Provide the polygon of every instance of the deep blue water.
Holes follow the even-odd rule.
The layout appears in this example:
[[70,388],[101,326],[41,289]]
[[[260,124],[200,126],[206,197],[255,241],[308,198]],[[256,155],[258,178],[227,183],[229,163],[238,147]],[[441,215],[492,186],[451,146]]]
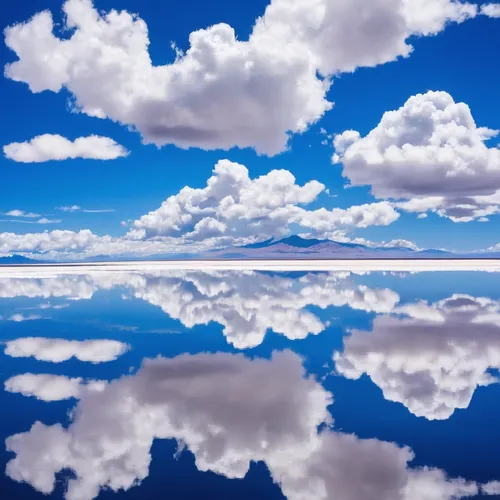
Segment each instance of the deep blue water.
[[[0,499],[66,498],[73,500],[124,498],[223,499],[445,500],[487,497],[477,494],[488,482],[500,480],[500,386],[496,378],[500,367],[500,275],[493,273],[440,273],[394,274],[214,272],[106,273],[29,278],[0,278],[1,378],[0,406],[1,462],[7,473],[0,480]],[[489,498],[500,498],[494,484],[489,483]]]

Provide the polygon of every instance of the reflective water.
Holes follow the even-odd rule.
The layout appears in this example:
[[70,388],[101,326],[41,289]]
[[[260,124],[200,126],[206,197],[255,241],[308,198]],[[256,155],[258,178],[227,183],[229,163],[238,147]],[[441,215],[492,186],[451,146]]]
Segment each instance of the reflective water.
[[4,444],[0,452],[6,475],[0,479],[0,499],[66,498],[70,500],[169,498],[177,499],[404,500],[449,500],[461,498],[500,498],[500,384],[500,274],[482,272],[397,274],[301,273],[172,271],[145,273],[108,273],[0,278],[1,353],[0,430]]

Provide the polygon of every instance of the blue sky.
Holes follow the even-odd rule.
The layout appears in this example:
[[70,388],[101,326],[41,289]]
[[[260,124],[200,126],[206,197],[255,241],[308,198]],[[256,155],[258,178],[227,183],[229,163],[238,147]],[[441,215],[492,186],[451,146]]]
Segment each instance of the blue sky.
[[[146,24],[152,66],[184,64],[183,84],[178,86],[140,66],[129,67],[147,53],[138,41],[132,41],[122,62],[116,54],[93,67],[97,58],[89,48],[94,39],[96,54],[102,54],[115,43],[107,35],[84,38],[100,22],[93,18],[85,25],[84,13],[93,13],[91,2],[80,0],[67,1],[79,26],[63,29],[62,2],[33,1],[1,4],[1,17],[5,27],[22,23],[50,7],[57,36],[67,40],[83,34],[84,43],[74,43],[64,52],[66,73],[49,56],[63,49],[45,49],[51,31],[11,30],[9,41],[17,53],[2,44],[2,63],[22,62],[0,82],[4,118],[0,126],[2,146],[29,141],[44,134],[57,134],[71,141],[93,135],[104,137],[123,152],[115,159],[55,158],[99,154],[94,142],[82,148],[51,143],[42,147],[26,144],[23,154],[5,150],[0,160],[3,173],[0,226],[0,252],[52,258],[84,257],[100,254],[164,254],[243,244],[294,233],[346,241],[361,238],[370,244],[409,245],[456,250],[486,249],[498,244],[500,189],[498,138],[485,139],[475,127],[500,128],[497,84],[500,70],[496,61],[500,43],[495,6],[476,15],[482,3],[468,4],[445,0],[433,17],[419,16],[421,0],[401,14],[403,0],[394,0],[389,12],[376,2],[365,12],[374,33],[359,27],[353,4],[330,0],[318,1],[321,24],[311,36],[309,23],[299,34],[290,0],[249,2],[237,6],[229,1],[169,3],[95,0],[94,5],[103,16],[113,9],[137,14]],[[295,176],[295,185],[289,178],[263,179],[268,191],[257,201],[261,183],[246,193],[221,186],[218,197],[206,192],[195,194],[198,205],[193,213],[193,198],[142,219],[185,186],[202,190],[220,159],[246,166],[250,180],[282,168]],[[203,35],[195,59],[190,50],[189,34],[225,22],[243,44],[234,49],[235,71],[223,61],[225,40],[203,52]],[[430,103],[447,116],[442,120],[424,113],[434,137],[445,137],[426,157],[423,150],[432,144],[423,127],[411,136],[403,119]],[[425,94],[396,119],[396,135],[364,139],[374,128],[387,134],[387,123],[380,123],[383,113],[401,108],[416,94]],[[358,139],[337,142],[345,148],[338,163],[332,163],[334,136],[348,130],[360,131]],[[259,41],[245,46],[257,18],[268,8],[265,34]],[[385,155],[374,169],[373,156],[390,140],[401,155],[395,163]],[[472,126],[452,102],[468,104],[475,122]],[[236,199],[233,215],[221,201],[229,193]],[[281,53],[288,35],[296,46],[285,58]],[[312,181],[322,183],[323,189],[310,186],[294,194],[294,188]],[[124,29],[130,36],[142,30],[138,20]],[[201,65],[206,78],[200,81],[189,57]],[[416,156],[402,157],[406,141],[414,147]],[[409,201],[423,198],[426,209],[409,207]],[[241,83],[239,72],[246,62],[245,71],[251,82]],[[333,82],[327,93],[318,89],[328,78]],[[225,166],[232,184],[235,178],[232,163]],[[62,206],[77,206],[84,210],[60,211]],[[445,91],[447,97],[431,95],[427,91]],[[172,41],[183,54],[177,57],[170,45]],[[405,58],[405,40],[414,50]],[[23,217],[12,209],[40,216]],[[98,105],[101,117],[89,116]],[[118,30],[116,25],[108,24],[108,34]],[[303,77],[303,88],[291,83]],[[391,27],[402,32],[387,37]],[[279,142],[289,132],[288,145]],[[56,79],[61,89],[50,89]],[[335,104],[329,111],[325,101]]]

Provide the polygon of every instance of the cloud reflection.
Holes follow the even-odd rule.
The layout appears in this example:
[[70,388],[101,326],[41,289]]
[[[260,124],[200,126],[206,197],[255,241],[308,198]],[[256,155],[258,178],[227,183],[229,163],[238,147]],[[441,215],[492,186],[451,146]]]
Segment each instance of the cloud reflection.
[[386,399],[401,403],[413,414],[432,420],[441,420],[449,418],[455,410],[467,408],[477,387],[499,382],[498,378],[491,374],[491,369],[500,369],[500,302],[483,297],[476,297],[460,294],[455,294],[431,305],[421,302],[395,308],[396,315],[384,315],[375,318],[371,332],[355,330],[345,340],[344,351],[333,354],[337,372],[350,379],[357,379],[365,374],[381,388]]
[[94,364],[113,361],[126,352],[130,348],[127,344],[118,341],[105,339],[101,340],[89,340],[81,341],[39,337],[25,337],[6,342],[5,355],[16,358],[23,357],[32,357],[40,361],[58,363],[69,360],[74,357],[80,361],[94,363]]
[[67,500],[87,500],[97,497],[101,489],[126,490],[138,484],[148,476],[151,459],[151,447],[154,439],[174,439],[193,453],[198,470],[215,472],[229,478],[244,478],[252,461],[263,461],[289,500],[329,499],[348,500],[451,500],[477,495],[479,485],[460,479],[448,479],[441,469],[413,468],[408,465],[414,457],[411,449],[375,439],[365,440],[334,430],[328,408],[334,398],[317,380],[305,374],[301,358],[289,351],[274,353],[271,359],[249,359],[240,354],[227,353],[183,355],[170,359],[160,357],[145,360],[138,372],[112,381],[99,391],[83,391],[72,415],[72,420],[67,429],[58,424],[49,426],[37,421],[29,431],[9,437],[6,442],[7,449],[16,455],[7,465],[6,474],[14,480],[26,482],[41,493],[50,494],[54,489],[56,472],[70,468],[76,476],[69,479],[65,496]]
[[98,290],[125,287],[131,295],[160,308],[173,319],[177,319],[187,328],[215,322],[223,326],[223,333],[229,343],[240,349],[250,348],[260,345],[269,329],[290,339],[302,339],[311,334],[318,334],[326,328],[326,324],[307,308],[314,306],[325,309],[331,306],[347,306],[356,310],[380,313],[391,312],[399,301],[399,295],[388,289],[372,289],[366,286],[355,284],[348,273],[309,273],[298,277],[249,271],[226,272],[172,271],[156,273],[107,273],[77,276],[58,276],[51,278],[6,278],[0,279],[0,297],[24,296],[28,297],[90,299]]

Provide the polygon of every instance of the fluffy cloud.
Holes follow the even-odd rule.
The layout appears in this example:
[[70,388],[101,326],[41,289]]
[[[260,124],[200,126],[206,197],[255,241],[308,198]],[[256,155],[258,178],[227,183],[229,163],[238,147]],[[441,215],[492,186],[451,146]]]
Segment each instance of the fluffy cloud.
[[49,11],[40,12],[27,22],[7,28],[4,39],[19,59],[5,67],[6,77],[28,84],[32,92],[68,90],[73,96],[75,108],[91,116],[111,119],[139,130],[146,142],[209,149],[253,146],[259,153],[274,154],[286,149],[290,134],[303,132],[333,106],[326,97],[333,75],[362,66],[375,66],[410,54],[413,48],[406,40],[413,35],[424,36],[437,34],[450,22],[461,22],[477,14],[477,6],[457,0],[376,0],[368,3],[360,0],[272,0],[262,17],[258,18],[248,41],[239,40],[233,28],[223,22],[189,34],[189,47],[185,54],[176,49],[175,62],[161,66],[153,66],[148,50],[149,40],[147,25],[142,19],[125,11],[100,12],[93,8],[91,0],[67,0],[64,4],[64,27],[72,32],[70,37],[62,39],[54,34],[54,22]]
[[6,157],[17,162],[29,163],[38,162],[46,162],[52,160],[63,160],[79,158],[101,160],[109,160],[114,159],[128,155],[128,151],[123,147],[110,138],[99,136],[80,137],[72,141],[59,135],[44,134],[27,141],[20,143],[12,143],[3,147],[3,150]]
[[32,396],[47,402],[58,401],[81,397],[82,393],[87,390],[94,391],[102,391],[107,382],[99,381],[85,381],[81,378],[71,378],[60,375],[26,373],[12,377],[5,381],[4,387],[7,392],[18,393],[27,396]]
[[494,18],[500,18],[500,4],[486,4],[481,6],[481,14]]
[[213,272],[183,271],[166,271],[153,273],[101,273],[90,276],[57,276],[50,278],[0,278],[0,298],[24,297],[66,297],[76,299],[90,299],[96,291],[116,287],[125,288],[130,295],[160,308],[172,318],[177,319],[187,328],[215,322],[223,326],[223,332],[228,342],[238,348],[250,348],[261,344],[268,329],[292,339],[302,339],[311,334],[320,334],[327,326],[318,316],[309,310],[310,305],[321,308],[348,306],[357,310],[380,313],[392,312],[399,301],[399,295],[388,289],[375,289],[362,285],[357,285],[350,279],[348,273],[309,273],[295,280],[282,275],[270,275],[253,271]]
[[488,495],[500,495],[500,481],[490,481],[481,487],[481,490],[483,494]]
[[466,103],[455,103],[452,97],[445,92],[429,92],[411,97],[400,109],[385,113],[380,122],[365,138],[355,131],[347,131],[334,138],[335,153],[333,162],[342,162],[344,175],[350,180],[352,185],[368,185],[376,198],[396,200],[395,206],[406,211],[423,213],[430,210],[456,221],[468,221],[498,212],[500,205],[500,148],[487,146],[486,141],[496,136],[499,131],[477,126]]
[[399,214],[386,202],[351,207],[347,209],[327,209],[309,210],[301,207],[314,201],[325,189],[324,185],[316,181],[311,181],[302,186],[296,184],[294,176],[288,170],[276,170],[252,180],[245,166],[222,159],[216,165],[206,187],[201,189],[183,188],[179,193],[168,198],[159,209],[155,210],[135,221],[129,234],[131,238],[149,238],[157,236],[183,237],[187,241],[212,239],[213,244],[235,242],[248,242],[271,237],[280,237],[290,233],[290,225],[294,224],[311,231],[315,235],[320,235],[340,227],[365,227],[373,225],[387,225],[397,220]]
[[230,478],[244,478],[252,461],[263,461],[289,500],[319,499],[362,500],[381,498],[388,500],[453,500],[477,494],[478,486],[460,479],[448,479],[440,469],[413,469],[407,465],[414,457],[410,449],[373,439],[364,440],[332,430],[330,413],[327,408],[332,402],[332,395],[311,377],[306,376],[300,358],[290,352],[273,353],[271,360],[252,359],[228,353],[184,355],[171,359],[159,358],[147,360],[136,374],[122,377],[102,387],[101,391],[83,392],[68,428],[36,422],[29,431],[9,437],[6,442],[7,449],[17,455],[7,464],[6,473],[13,480],[26,482],[42,493],[49,494],[54,490],[56,473],[63,469],[73,470],[75,477],[69,479],[65,497],[69,500],[87,500],[97,497],[101,489],[127,490],[149,476],[150,450],[154,439],[175,439],[194,454],[196,467],[201,471],[212,471]]
[[5,254],[11,253],[38,252],[43,253],[55,250],[83,250],[99,238],[88,230],[82,230],[78,232],[63,230],[56,230],[51,232],[18,234],[14,233],[0,233],[0,253]]
[[383,316],[375,318],[371,332],[353,331],[351,336],[345,339],[344,353],[335,353],[336,371],[349,379],[357,379],[365,373],[381,388],[386,399],[402,403],[414,414],[431,420],[449,418],[456,409],[467,408],[477,387],[497,383],[498,379],[489,373],[490,368],[500,369],[500,303],[489,299],[457,294],[431,305],[421,302],[395,308],[394,312],[402,316]]
[[[345,239],[345,231],[377,225],[388,225],[399,218],[399,214],[387,201],[343,208],[309,210],[303,206],[315,201],[326,187],[315,179],[301,186],[297,184],[294,176],[288,170],[275,170],[252,180],[245,166],[222,159],[216,165],[204,188],[196,189],[187,186],[168,198],[159,208],[133,222],[132,229],[123,237],[97,236],[89,230],[18,234],[12,233],[0,233],[0,254],[20,253],[57,259],[75,259],[103,255],[139,255],[193,253],[211,249],[245,244],[288,235],[299,229],[307,236],[326,237],[341,229]],[[70,207],[60,207],[61,211],[76,211],[82,208],[75,205]]]
[[55,363],[59,363],[74,358],[84,362],[99,363],[113,361],[126,352],[129,348],[128,344],[112,340],[90,340],[80,341],[39,337],[26,337],[6,342],[5,354],[12,357],[33,357],[38,360]]
[[187,252],[191,253],[206,249],[210,242],[202,242],[198,245],[189,246],[182,248],[182,239],[166,238],[151,240],[135,240],[125,237],[98,236],[86,229],[77,232],[65,230],[46,231],[42,233],[27,233],[23,234],[9,233],[0,233],[0,255],[22,254],[35,259],[44,258],[58,260],[75,260],[104,255],[136,255],[175,254],[181,252]]

